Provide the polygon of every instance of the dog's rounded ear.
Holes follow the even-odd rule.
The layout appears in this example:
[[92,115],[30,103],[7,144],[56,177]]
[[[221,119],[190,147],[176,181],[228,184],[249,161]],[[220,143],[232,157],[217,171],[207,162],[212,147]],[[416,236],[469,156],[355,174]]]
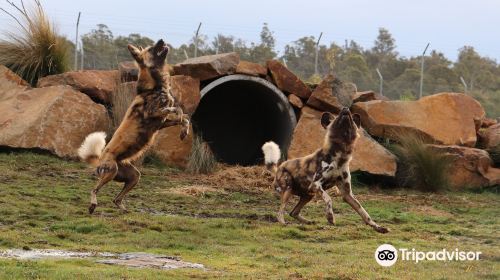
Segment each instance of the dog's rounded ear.
[[330,123],[331,123],[334,118],[334,117],[331,113],[327,112],[324,112],[321,117],[321,125],[326,129]]
[[359,114],[355,113],[352,116],[353,120],[358,128],[361,128],[361,118]]
[[137,62],[141,62],[142,58],[141,60],[140,54],[142,52],[136,47],[130,44],[129,43],[127,47],[132,56]]

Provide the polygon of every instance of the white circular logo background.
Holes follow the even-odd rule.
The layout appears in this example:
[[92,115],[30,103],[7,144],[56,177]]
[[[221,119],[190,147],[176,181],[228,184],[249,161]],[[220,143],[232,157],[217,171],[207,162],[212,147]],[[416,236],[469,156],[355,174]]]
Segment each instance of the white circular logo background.
[[389,244],[383,244],[378,247],[375,252],[375,259],[379,265],[386,267],[387,267],[391,266],[395,264],[398,258],[397,249],[393,246]]

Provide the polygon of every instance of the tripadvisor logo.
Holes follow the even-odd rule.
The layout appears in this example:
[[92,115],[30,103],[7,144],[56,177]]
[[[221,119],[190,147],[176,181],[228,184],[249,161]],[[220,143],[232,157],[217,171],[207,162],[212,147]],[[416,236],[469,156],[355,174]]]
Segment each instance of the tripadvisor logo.
[[375,252],[375,259],[379,265],[387,267],[390,266],[394,265],[398,258],[398,253],[395,247],[389,244],[384,244],[379,246]]
[[397,249],[393,246],[389,244],[383,244],[376,249],[374,257],[378,264],[385,267],[389,267],[395,264],[398,258],[402,261],[409,261],[417,263],[424,261],[478,261],[482,252],[475,251],[461,251],[456,248],[452,250],[443,249],[438,251],[426,251],[428,252],[419,251],[414,248],[410,249],[404,248]]

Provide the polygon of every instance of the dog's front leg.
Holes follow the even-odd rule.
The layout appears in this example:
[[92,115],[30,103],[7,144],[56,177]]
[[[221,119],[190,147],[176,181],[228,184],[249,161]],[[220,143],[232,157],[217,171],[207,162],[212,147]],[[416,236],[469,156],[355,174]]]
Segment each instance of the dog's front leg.
[[335,218],[334,216],[332,203],[333,203],[331,198],[328,194],[323,188],[323,179],[321,176],[320,178],[312,182],[309,188],[321,194],[321,196],[324,201],[326,205],[325,210],[328,223],[334,225],[335,223]]
[[372,220],[370,216],[355,197],[352,192],[351,185],[350,176],[346,176],[348,177],[344,179],[341,189],[343,200],[351,206],[362,218],[364,222],[378,232],[385,233],[390,232],[387,228],[380,226]]

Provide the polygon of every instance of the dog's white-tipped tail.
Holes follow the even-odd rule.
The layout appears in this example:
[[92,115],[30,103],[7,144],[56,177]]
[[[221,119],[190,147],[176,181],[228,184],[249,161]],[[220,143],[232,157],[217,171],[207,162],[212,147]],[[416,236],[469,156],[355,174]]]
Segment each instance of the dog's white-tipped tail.
[[99,158],[101,155],[103,150],[106,145],[106,132],[93,132],[87,136],[78,150],[78,156],[84,161],[92,165],[97,165]]
[[275,172],[277,167],[277,165],[281,157],[281,153],[280,149],[278,145],[272,141],[268,141],[270,142],[266,142],[262,147],[262,149],[264,156],[264,162],[267,168],[273,172]]

